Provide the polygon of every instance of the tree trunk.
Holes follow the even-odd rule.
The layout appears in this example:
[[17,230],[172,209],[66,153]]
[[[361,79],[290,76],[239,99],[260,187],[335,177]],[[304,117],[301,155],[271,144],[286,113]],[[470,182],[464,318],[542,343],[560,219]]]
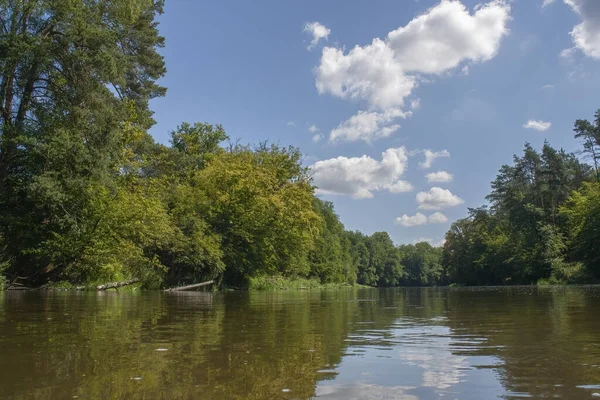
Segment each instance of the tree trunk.
[[194,289],[200,287],[209,285],[214,283],[214,281],[213,280],[205,282],[196,284],[195,284],[179,287],[170,288],[165,290],[166,291],[182,291]]

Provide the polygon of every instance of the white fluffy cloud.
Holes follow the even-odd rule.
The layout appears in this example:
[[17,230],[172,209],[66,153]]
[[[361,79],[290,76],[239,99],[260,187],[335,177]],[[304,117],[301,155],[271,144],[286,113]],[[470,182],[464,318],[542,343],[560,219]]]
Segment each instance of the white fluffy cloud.
[[600,1],[596,0],[564,0],[564,2],[572,8],[574,12],[581,16],[582,22],[574,27],[570,34],[576,47],[578,48],[586,55],[593,58],[600,59]]
[[448,218],[443,214],[439,212],[435,212],[429,216],[425,216],[425,215],[421,213],[417,213],[413,216],[409,216],[405,214],[400,217],[396,218],[396,222],[401,225],[406,227],[410,227],[427,224],[433,224],[444,223],[448,221]]
[[414,190],[414,187],[409,182],[401,180],[399,180],[394,183],[388,185],[385,187],[389,192],[394,193],[405,193]]
[[413,189],[409,183],[400,179],[406,169],[408,158],[406,147],[399,148],[391,148],[382,153],[382,160],[378,161],[366,155],[359,157],[348,158],[342,156],[317,162],[310,167],[314,182],[317,187],[317,194],[342,195],[348,195],[357,199],[373,197],[373,191],[386,190],[393,193],[407,192]]
[[555,2],[555,0],[543,0],[542,7],[545,7]]
[[324,137],[320,134],[319,133],[315,134],[312,138],[312,141],[315,143],[317,143]]
[[464,201],[459,197],[451,193],[449,190],[438,187],[433,187],[427,192],[420,192],[416,195],[416,199],[419,204],[418,209],[435,210],[456,206],[464,203]]
[[396,223],[406,227],[410,227],[422,225],[427,224],[428,220],[426,216],[425,215],[421,213],[417,213],[417,214],[413,216],[409,216],[405,214],[400,217],[396,218]]
[[442,157],[450,157],[450,153],[446,150],[443,150],[438,152],[434,152],[428,149],[427,149],[423,151],[423,153],[426,159],[424,161],[419,163],[419,166],[424,169],[426,169],[430,168],[435,160],[436,159]]
[[448,221],[448,219],[445,215],[440,212],[435,212],[428,217],[428,223],[433,224],[444,223]]
[[304,27],[304,31],[312,36],[312,39],[308,48],[310,50],[318,44],[321,39],[327,40],[328,37],[331,32],[331,30],[326,27],[318,22],[309,22],[311,23],[306,23]]
[[353,142],[361,140],[370,143],[375,140],[387,137],[400,128],[400,125],[391,123],[398,118],[405,118],[410,116],[411,112],[405,112],[397,108],[390,108],[383,112],[371,111],[372,112],[361,111],[344,121],[330,132],[329,140],[332,142],[340,140]]
[[431,183],[434,182],[441,182],[439,183],[451,182],[453,179],[453,175],[445,171],[440,171],[436,172],[433,172],[426,175],[427,180]]
[[314,125],[311,125],[308,129],[309,132],[314,133],[320,130],[319,129],[316,125],[312,124]]
[[547,122],[539,120],[530,120],[525,124],[523,126],[524,128],[529,129],[533,129],[539,131],[545,131],[551,128],[551,122]]
[[405,98],[409,96],[418,83],[418,74],[439,74],[459,66],[463,62],[482,62],[493,58],[498,51],[502,37],[508,33],[507,24],[510,18],[510,7],[506,1],[495,0],[479,6],[471,13],[459,0],[443,0],[439,4],[412,20],[405,26],[388,33],[385,40],[375,38],[370,45],[356,46],[347,53],[343,49],[324,47],[319,66],[315,69],[317,91],[321,94],[327,93],[342,98],[364,99],[373,107],[383,109],[394,107],[403,107]]

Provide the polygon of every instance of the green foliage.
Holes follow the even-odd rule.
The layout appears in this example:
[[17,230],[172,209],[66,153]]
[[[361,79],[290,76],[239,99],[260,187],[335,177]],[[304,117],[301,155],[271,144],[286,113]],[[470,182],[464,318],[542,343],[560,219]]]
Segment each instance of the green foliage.
[[580,139],[583,143],[583,147],[582,152],[591,158],[597,178],[600,179],[600,172],[599,168],[600,160],[600,109],[595,114],[593,124],[586,120],[577,120],[575,123],[575,138]]
[[192,177],[191,182],[198,197],[198,211],[221,239],[225,268],[225,283],[237,286],[245,285],[248,277],[266,274],[282,273],[304,276],[311,272],[306,253],[313,247],[320,223],[320,217],[312,210],[313,192],[305,170],[299,166],[300,154],[296,149],[270,148],[252,151],[247,148],[236,148],[213,157],[203,169],[197,171]]
[[320,279],[315,277],[310,278],[296,277],[287,277],[279,275],[273,276],[259,276],[250,278],[248,288],[251,290],[298,290],[325,289],[329,289],[346,287],[351,286],[349,283],[322,283]]
[[321,217],[322,222],[319,230],[320,234],[316,238],[314,249],[309,253],[308,258],[311,270],[309,275],[318,277],[321,282],[340,282],[356,283],[356,269],[350,257],[350,241],[345,233],[343,224],[339,221],[339,217],[335,214],[332,202],[325,202],[316,198],[312,201],[315,212]]
[[351,257],[357,268],[357,279],[359,284],[370,286],[398,286],[404,274],[404,267],[402,264],[402,256],[400,251],[393,243],[387,232],[377,232],[370,236],[366,236],[358,232],[348,232],[351,245]]
[[600,183],[596,182],[592,183],[585,183],[580,190],[573,192],[567,203],[561,209],[561,214],[566,217],[567,221],[568,233],[567,235],[570,252],[570,257],[574,260],[582,262],[587,266],[589,271],[596,279],[600,278]]
[[[586,198],[592,195],[589,189],[591,184],[587,182],[593,175],[589,166],[582,163],[572,154],[557,150],[545,143],[540,154],[526,143],[522,158],[515,155],[513,165],[503,165],[492,185],[492,191],[488,197],[492,208],[471,209],[469,217],[455,222],[447,234],[442,259],[447,281],[467,285],[553,283],[570,283],[583,281],[585,274],[582,270],[582,264],[573,261],[580,261],[589,266],[593,265],[596,256],[581,249],[593,250],[599,236],[593,220],[599,213]],[[579,127],[589,126],[578,120]],[[585,226],[589,226],[587,233],[582,235]]]
[[56,278],[67,270],[75,259],[82,258],[77,252],[94,229],[94,215],[102,207],[95,203],[97,194],[116,191],[115,175],[119,172],[122,151],[126,143],[126,135],[133,126],[145,131],[153,123],[148,105],[150,99],[163,94],[165,90],[154,82],[165,73],[163,60],[156,50],[164,44],[158,33],[154,19],[162,10],[162,2],[149,0],[118,0],[107,2],[62,2],[43,0],[31,2],[0,1],[0,14],[7,23],[5,32],[0,39],[0,233],[4,236],[5,248],[0,262],[9,262],[8,275],[26,277],[30,282],[39,283]]
[[441,262],[442,249],[434,247],[425,241],[414,245],[405,245],[398,247],[402,256],[402,264],[404,265],[405,273],[401,281],[403,286],[433,286],[441,283],[443,270]]

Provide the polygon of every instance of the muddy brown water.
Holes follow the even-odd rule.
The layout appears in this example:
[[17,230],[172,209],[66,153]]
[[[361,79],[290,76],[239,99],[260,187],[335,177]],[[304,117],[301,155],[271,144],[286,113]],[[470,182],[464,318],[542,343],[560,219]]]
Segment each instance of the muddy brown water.
[[446,288],[350,289],[344,290],[212,293],[114,292],[94,293],[0,293],[0,399],[413,399],[507,399],[530,398],[587,399],[600,398],[600,286],[574,287]]

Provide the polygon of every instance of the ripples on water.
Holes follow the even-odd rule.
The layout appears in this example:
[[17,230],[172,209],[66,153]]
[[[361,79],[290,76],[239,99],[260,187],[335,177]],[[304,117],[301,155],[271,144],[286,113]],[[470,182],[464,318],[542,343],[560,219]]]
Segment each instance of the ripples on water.
[[516,287],[477,289],[361,289],[315,292],[229,293],[14,293],[0,294],[0,399],[120,398],[209,399],[439,399],[549,398],[580,399],[600,397],[600,287],[541,288]]

